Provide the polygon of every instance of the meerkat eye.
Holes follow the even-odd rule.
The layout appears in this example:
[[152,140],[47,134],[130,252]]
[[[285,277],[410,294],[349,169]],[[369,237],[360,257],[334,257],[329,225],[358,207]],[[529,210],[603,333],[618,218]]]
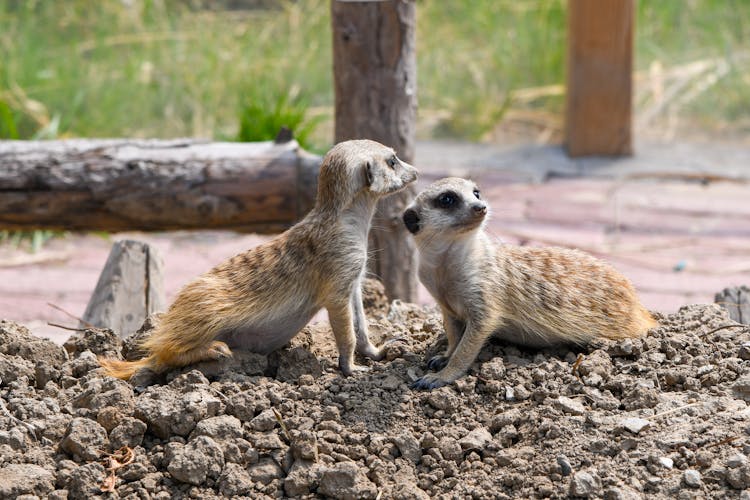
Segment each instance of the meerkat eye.
[[477,189],[476,188],[473,192],[474,196],[478,199],[482,199],[480,197],[480,191]]
[[437,203],[440,208],[449,208],[455,205],[457,201],[457,197],[452,193],[443,193],[437,198]]
[[388,164],[390,168],[395,169],[395,167],[398,162],[398,160],[396,156],[394,155],[387,160],[387,164]]

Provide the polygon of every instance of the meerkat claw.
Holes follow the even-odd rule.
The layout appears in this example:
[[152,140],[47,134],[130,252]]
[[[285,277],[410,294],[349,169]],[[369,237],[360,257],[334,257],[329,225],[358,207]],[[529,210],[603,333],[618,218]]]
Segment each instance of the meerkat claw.
[[425,375],[411,384],[410,387],[417,390],[430,390],[438,388],[449,384],[443,380],[438,378],[434,375]]
[[233,357],[233,354],[229,348],[226,343],[219,341],[215,341],[211,346],[208,351],[209,355],[212,359],[225,359]]
[[445,356],[440,355],[432,357],[428,362],[427,366],[429,370],[435,371],[439,371],[443,369],[447,365],[449,358]]

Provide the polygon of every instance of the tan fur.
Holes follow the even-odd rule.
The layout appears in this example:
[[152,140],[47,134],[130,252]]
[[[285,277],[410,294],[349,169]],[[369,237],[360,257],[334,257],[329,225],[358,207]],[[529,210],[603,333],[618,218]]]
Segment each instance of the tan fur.
[[142,360],[131,362],[108,359],[99,360],[108,374],[126,379],[145,366],[157,371],[232,355],[230,348],[243,348],[254,352],[267,353],[285,345],[323,306],[327,309],[339,352],[339,367],[347,375],[360,367],[354,366],[354,351],[374,359],[380,359],[383,353],[369,342],[361,297],[361,281],[364,275],[367,253],[367,237],[372,216],[379,198],[398,191],[416,179],[416,169],[397,159],[393,150],[374,141],[356,140],[337,144],[324,158],[319,175],[316,205],[303,220],[271,241],[231,258],[184,287],[151,335],[141,346],[149,354]]
[[[420,193],[404,214],[404,221],[413,234],[420,253],[419,277],[441,307],[449,347],[445,355],[430,359],[429,367],[442,370],[419,379],[415,385],[421,388],[434,388],[449,383],[462,375],[475,359],[487,339],[492,335],[523,345],[542,346],[560,343],[586,344],[597,339],[620,339],[640,336],[657,324],[652,316],[641,304],[631,283],[608,264],[580,251],[560,248],[523,247],[491,242],[483,230],[488,208],[473,182],[458,178],[448,178],[437,181]],[[457,202],[446,208],[444,201],[450,194]]]

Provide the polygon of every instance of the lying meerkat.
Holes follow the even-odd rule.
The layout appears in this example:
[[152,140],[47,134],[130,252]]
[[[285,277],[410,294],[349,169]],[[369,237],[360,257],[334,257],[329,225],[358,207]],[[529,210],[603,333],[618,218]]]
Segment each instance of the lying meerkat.
[[419,278],[441,307],[448,345],[445,355],[433,357],[427,366],[440,372],[425,375],[414,383],[414,387],[429,389],[446,385],[461,376],[476,358],[487,339],[493,334],[517,344],[539,347],[561,343],[584,344],[596,339],[618,339],[641,336],[657,322],[641,304],[631,283],[606,263],[580,251],[560,248],[523,247],[492,242],[482,229],[489,210],[474,182],[458,178],[447,178],[435,182],[419,194],[403,215],[404,224],[414,236],[419,253]]
[[267,354],[281,347],[296,335],[323,306],[327,309],[339,353],[339,367],[346,376],[361,368],[354,364],[354,351],[375,360],[383,358],[383,352],[370,343],[362,302],[361,283],[366,269],[368,232],[377,201],[382,197],[399,191],[417,178],[417,169],[398,159],[393,149],[369,140],[353,140],[337,144],[328,152],[321,165],[315,206],[304,219],[271,241],[229,259],[184,287],[150,336],[141,344],[147,357],[133,362],[110,359],[100,360],[105,372],[118,378],[127,379],[143,366],[158,371],[231,355],[230,347]]

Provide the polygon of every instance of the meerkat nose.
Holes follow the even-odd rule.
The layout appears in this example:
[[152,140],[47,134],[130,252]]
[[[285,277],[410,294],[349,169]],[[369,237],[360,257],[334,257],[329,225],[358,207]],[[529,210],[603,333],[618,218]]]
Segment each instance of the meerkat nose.
[[471,207],[473,211],[476,216],[485,215],[487,211],[487,206],[483,204],[473,204]]

